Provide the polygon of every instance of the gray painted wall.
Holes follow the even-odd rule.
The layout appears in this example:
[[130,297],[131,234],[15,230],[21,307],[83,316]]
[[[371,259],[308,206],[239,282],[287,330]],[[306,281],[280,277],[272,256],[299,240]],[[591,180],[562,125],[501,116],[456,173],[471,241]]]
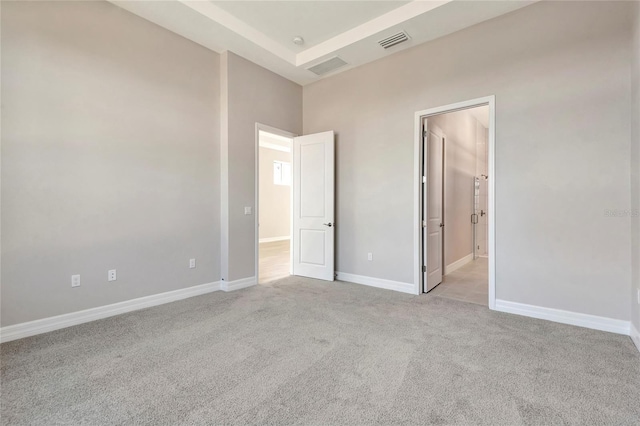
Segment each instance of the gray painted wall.
[[[219,55],[105,2],[2,2],[2,296],[2,326],[66,313],[219,280],[219,175],[218,171]],[[69,276],[80,273],[82,286],[71,289]],[[118,280],[107,283],[107,269],[117,268]],[[188,258],[197,258],[197,269],[188,269]]]
[[[338,271],[410,283],[413,278],[413,189],[414,112],[487,95],[496,94],[496,226],[497,298],[506,300],[626,320],[630,319],[629,294],[631,290],[630,245],[630,218],[605,217],[605,209],[629,209],[630,89],[630,12],[634,4],[622,2],[542,2],[304,87],[304,133],[333,130],[337,132],[337,264]],[[366,252],[374,252],[374,261],[366,261]]]
[[[302,88],[231,53],[220,56],[109,4],[101,2],[2,3],[2,318],[3,326],[215,281],[222,275],[236,279],[254,275],[254,216],[243,216],[243,206],[254,206],[254,125],[256,121],[302,134]],[[414,111],[489,94],[497,94],[498,298],[627,320],[630,290],[636,328],[640,328],[640,313],[630,281],[640,288],[640,225],[637,218],[605,218],[603,210],[640,207],[638,58],[640,49],[639,7],[630,3],[541,3],[304,88],[304,132],[337,130],[337,152],[337,268],[342,271],[407,282],[412,279],[413,115]],[[629,66],[629,16],[636,16],[633,74]],[[118,268],[118,282],[106,282],[106,269]],[[71,289],[70,274],[82,274],[82,287]],[[197,257],[199,267],[189,271],[186,260]],[[633,273],[627,261],[632,244]],[[633,142],[629,165],[629,125]],[[366,252],[374,252],[374,262],[366,262]]]
[[274,161],[286,162],[291,164],[291,153],[260,147],[259,158],[260,162],[259,167],[259,188],[260,196],[259,201],[260,205],[259,212],[259,239],[265,238],[286,237],[290,236],[290,228],[291,204],[290,200],[291,194],[291,186],[277,185],[274,182]]
[[255,210],[255,126],[256,122],[301,135],[302,127],[302,87],[230,52],[225,52],[222,56],[222,74],[223,98],[222,109],[223,129],[221,154],[223,163],[222,172],[223,193],[228,195],[222,199],[223,213],[222,237],[223,253],[227,246],[228,254],[227,264],[223,258],[222,275],[226,282],[255,276],[255,215],[244,215],[244,206],[251,206]]
[[631,204],[632,210],[636,215],[631,217],[632,224],[631,234],[632,242],[632,293],[631,297],[632,315],[632,321],[635,326],[636,330],[640,331],[640,301],[638,301],[638,292],[640,292],[640,175],[640,2],[636,2],[634,15],[635,22],[633,40],[632,73],[631,72],[632,86],[632,106],[631,110],[632,124],[631,128],[632,138],[631,136],[632,143],[630,160],[631,166]]

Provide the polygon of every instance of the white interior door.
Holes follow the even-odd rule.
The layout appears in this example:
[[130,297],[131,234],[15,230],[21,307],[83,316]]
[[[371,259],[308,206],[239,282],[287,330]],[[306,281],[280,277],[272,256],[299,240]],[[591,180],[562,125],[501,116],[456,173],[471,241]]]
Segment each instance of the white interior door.
[[328,131],[294,138],[293,147],[293,202],[294,208],[292,244],[293,254],[293,274],[295,275],[334,281],[334,238],[335,234],[334,211],[334,131]]
[[442,282],[443,272],[443,229],[444,225],[443,214],[443,169],[444,139],[441,133],[435,128],[430,128],[425,119],[425,131],[426,137],[423,138],[424,169],[423,190],[423,213],[424,217],[423,236],[423,264],[427,266],[423,271],[424,292],[428,292]]

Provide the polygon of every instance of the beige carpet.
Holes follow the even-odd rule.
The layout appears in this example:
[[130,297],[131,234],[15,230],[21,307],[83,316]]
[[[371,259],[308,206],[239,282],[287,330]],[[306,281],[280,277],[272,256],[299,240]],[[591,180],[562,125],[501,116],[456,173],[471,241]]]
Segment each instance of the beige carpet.
[[640,355],[628,337],[495,312],[481,306],[433,296],[413,296],[351,284],[289,278],[267,285],[228,293],[218,292],[1,345],[1,424],[317,424],[485,424],[489,425],[548,424],[634,425],[640,424]]

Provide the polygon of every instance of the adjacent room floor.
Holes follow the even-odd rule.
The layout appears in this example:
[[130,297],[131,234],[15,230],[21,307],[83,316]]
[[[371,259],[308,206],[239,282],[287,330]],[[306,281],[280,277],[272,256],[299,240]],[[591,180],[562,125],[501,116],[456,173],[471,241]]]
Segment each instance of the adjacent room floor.
[[443,277],[443,282],[433,289],[429,294],[467,302],[475,303],[481,305],[488,306],[488,258],[481,257],[470,262],[453,272]]
[[259,283],[268,283],[289,276],[290,268],[290,240],[284,240],[282,241],[259,243]]
[[415,296],[348,283],[332,283],[294,277],[229,293],[217,292],[0,345],[2,364],[1,418],[3,424],[424,424],[638,424],[640,414],[640,356],[629,337],[492,311],[482,306],[429,295]]

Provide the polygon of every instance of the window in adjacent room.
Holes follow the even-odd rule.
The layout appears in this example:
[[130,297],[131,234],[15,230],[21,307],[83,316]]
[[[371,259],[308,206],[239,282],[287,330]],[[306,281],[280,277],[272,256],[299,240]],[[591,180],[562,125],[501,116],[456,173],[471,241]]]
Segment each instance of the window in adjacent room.
[[291,163],[287,162],[278,161],[274,161],[274,184],[279,185],[291,186]]

